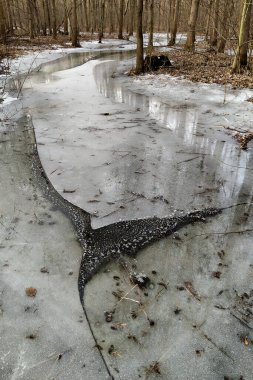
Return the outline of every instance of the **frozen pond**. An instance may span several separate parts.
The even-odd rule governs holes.
[[[166,86],[153,77],[148,81],[130,78],[122,74],[132,67],[131,52],[98,53],[98,58],[89,52],[65,57],[42,66],[26,80],[23,87],[22,106],[33,121],[41,160],[50,181],[61,195],[92,215],[92,226],[96,228],[119,221],[151,216],[166,216],[177,210],[187,211],[196,208],[237,206],[229,208],[220,215],[206,222],[186,227],[170,238],[165,239],[142,251],[136,258],[110,264],[90,281],[87,287],[86,308],[97,341],[111,374],[117,379],[160,378],[217,380],[215,379],[251,380],[253,371],[252,359],[253,336],[253,290],[252,286],[253,264],[252,182],[253,178],[252,142],[247,151],[241,151],[232,138],[224,132],[223,124],[228,121],[233,125],[247,119],[252,111],[252,105],[238,101],[241,95],[235,91],[228,91],[224,102],[224,90],[217,86],[196,85],[165,77]],[[129,281],[132,270],[148,275],[150,282],[144,290]]]

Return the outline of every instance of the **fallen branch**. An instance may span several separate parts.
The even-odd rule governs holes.
[[[252,140],[253,140],[253,132],[251,132],[248,130],[240,130],[233,128],[225,126],[224,128],[226,129],[234,132],[232,135],[235,140],[240,144],[240,148],[243,150],[247,150],[248,148],[247,144]]]

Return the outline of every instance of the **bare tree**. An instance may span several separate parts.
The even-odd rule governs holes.
[[[27,8],[29,23],[29,35],[32,40],[35,36],[35,14],[36,0],[27,0]]]
[[[143,30],[142,26],[143,18],[143,0],[137,0],[137,29],[136,33],[137,41],[136,60],[136,62],[135,73],[138,74],[142,73],[144,70],[144,58],[143,39]]]
[[[47,24],[49,32],[50,35],[51,33],[51,17],[50,13],[49,0],[44,0],[45,6],[44,4],[45,8],[45,21]]]
[[[63,22],[64,34],[67,35],[69,34],[69,12],[67,4],[67,2],[68,1],[64,0],[64,20]]]
[[[129,36],[133,36],[134,24],[134,19],[135,11],[136,1],[134,0],[130,0],[130,4],[129,17]]]
[[[52,17],[53,33],[53,38],[56,39],[57,37],[57,29],[56,12],[56,4],[55,0],[51,0],[52,2]]]
[[[80,44],[78,40],[78,33],[77,16],[77,0],[73,0],[72,15],[71,33],[72,46],[75,47],[80,47]]]
[[[123,28],[124,12],[124,0],[120,0],[119,15],[119,26],[118,35],[118,39],[123,39]]]
[[[154,23],[154,0],[149,0],[149,34],[148,45],[147,49],[149,53],[153,50],[153,41]]]
[[[195,38],[196,30],[196,26],[198,15],[200,0],[192,0],[191,5],[190,14],[188,22],[188,27],[187,38],[185,46],[186,49],[193,50],[194,48]]]
[[[172,21],[171,32],[170,40],[168,44],[170,46],[174,46],[176,41],[177,30],[178,26],[179,14],[180,4],[181,0],[177,0],[175,1],[174,12],[174,16]]]
[[[213,23],[212,34],[210,40],[210,45],[214,47],[217,46],[218,40],[218,36],[219,18],[220,4],[220,0],[216,0],[214,1],[213,18]]]
[[[225,48],[229,33],[230,26],[232,17],[233,17],[234,11],[234,0],[223,0],[223,8],[222,10],[223,14],[221,24],[221,29],[217,47],[219,53],[224,53]],[[229,13],[230,17],[228,18],[227,16]]]
[[[100,14],[99,31],[99,43],[103,42],[102,41],[104,28],[104,22],[105,6],[105,0],[101,0],[100,9]]]
[[[2,41],[2,42],[6,43],[6,17],[3,5],[3,0],[0,0],[0,37]]]
[[[242,66],[243,67],[247,67],[248,65],[248,47],[249,37],[250,25],[252,6],[253,0],[242,0],[242,11],[241,16],[239,33],[238,44],[235,57],[233,63],[232,68],[232,72],[240,72]]]
[[[206,27],[205,38],[206,42],[208,40],[209,34],[210,25],[211,17],[212,12],[213,0],[209,0],[208,8],[207,17]]]

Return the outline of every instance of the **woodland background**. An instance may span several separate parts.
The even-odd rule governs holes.
[[[60,42],[70,39],[73,46],[78,47],[80,38],[98,38],[100,43],[103,37],[108,35],[121,39],[128,39],[136,33],[138,44],[136,66],[136,73],[143,72],[143,46],[142,33],[149,33],[148,53],[153,53],[153,32],[166,32],[168,36],[168,46],[175,46],[177,33],[187,33],[187,38],[184,42],[184,50],[195,51],[195,35],[201,35],[206,42],[205,49],[207,53],[223,54],[225,52],[232,57],[230,60],[231,72],[236,73],[250,70],[250,65],[252,33],[252,0],[243,0],[239,1],[231,0],[0,0],[0,34],[2,45],[2,56],[6,55],[6,47],[12,44],[21,45],[28,41],[35,41],[39,43],[47,38]]]

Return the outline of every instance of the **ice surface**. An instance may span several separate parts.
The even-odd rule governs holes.
[[[26,127],[11,124],[7,131],[1,132],[0,156],[1,164],[0,178],[1,184],[0,219],[0,380],[37,380],[59,378],[66,380],[71,379],[106,379],[107,375],[98,353],[94,348],[94,342],[91,335],[80,304],[77,289],[77,279],[81,255],[81,251],[70,222],[59,211],[55,211],[32,181],[31,164],[27,158],[31,152],[31,147],[34,143],[33,132]],[[33,286],[37,291],[36,297],[28,297],[25,290]]]
[[[253,242],[252,205],[253,194],[252,181],[252,141],[247,151],[242,151],[224,127],[229,126],[236,128],[243,126],[251,128],[252,104],[244,101],[252,92],[226,89],[222,86],[197,84],[164,76],[146,76],[136,79],[122,75],[133,65],[132,61],[117,62],[123,55],[117,53],[114,57],[110,55],[64,71],[61,62],[53,63],[53,71],[48,64],[25,82],[22,94],[22,102],[25,112],[31,115],[35,127],[40,156],[47,173],[56,189],[65,197],[94,215],[92,224],[96,227],[116,221],[154,215],[161,216],[169,214],[176,209],[186,210],[210,206],[223,207],[242,204],[226,210],[218,217],[206,223],[186,227],[177,234],[146,249],[134,260],[110,264],[87,285],[86,307],[97,339],[110,370],[116,379],[159,378],[216,380],[225,378],[251,380],[253,371],[252,360],[252,295]],[[147,289],[141,290],[130,282],[131,271],[144,273],[152,280]],[[52,261],[53,270],[69,271],[70,255],[62,261],[56,256]],[[46,241],[46,250],[53,249],[58,256],[62,250],[50,244],[53,238]],[[60,230],[49,231],[58,238],[66,235],[67,226]],[[104,311],[112,312],[112,322],[106,322]],[[67,298],[76,294],[73,286],[67,292]],[[88,340],[82,346],[91,349],[93,343]],[[84,375],[84,379],[100,378],[91,374]],[[49,308],[46,325],[54,312]],[[37,237],[41,236],[41,226],[34,232]],[[19,368],[12,353],[13,368]],[[4,349],[1,360],[5,360],[8,350]],[[25,363],[21,351],[19,363]],[[54,302],[57,309],[61,296]],[[123,56],[124,60],[131,56],[131,52]],[[72,379],[80,379],[74,373]],[[60,241],[64,248],[66,240]],[[74,330],[73,337],[79,334]]]

